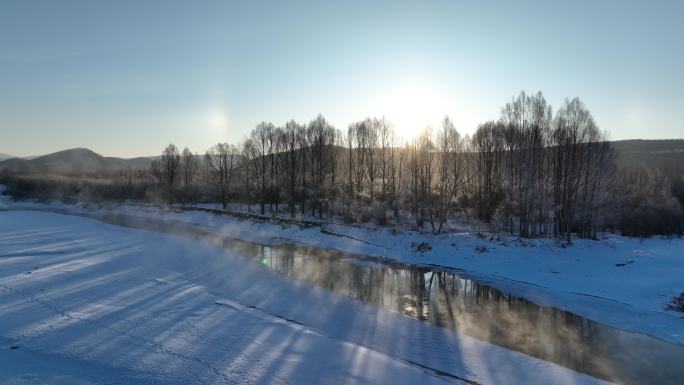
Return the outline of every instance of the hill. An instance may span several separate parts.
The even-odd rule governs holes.
[[[20,174],[73,175],[109,175],[130,170],[140,170],[149,168],[152,160],[146,157],[127,159],[112,157],[105,157],[85,148],[77,148],[57,152],[31,159],[15,158],[0,161],[0,171],[5,171]]]
[[[0,153],[0,172],[5,171],[20,174],[66,175],[73,176],[96,175],[109,175],[130,170],[142,170],[149,169],[152,161],[158,157],[119,158],[115,157],[105,157],[85,148],[76,148],[31,158],[17,158],[3,159]],[[617,162],[620,167],[635,167],[642,166],[657,168],[669,173],[684,174],[684,139],[658,140],[637,140],[629,140],[611,141],[612,146],[616,150]]]
[[[622,167],[634,167],[643,166],[655,168],[668,172],[679,174],[684,173],[684,139],[656,140],[624,140],[611,142],[611,144],[616,151],[618,165]]]

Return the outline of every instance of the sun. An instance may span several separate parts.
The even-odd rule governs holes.
[[[380,101],[378,111],[380,114],[393,123],[397,135],[404,140],[411,139],[428,126],[434,127],[439,124],[447,112],[449,106],[446,98],[417,82],[408,82],[398,87],[390,92]]]
[[[228,125],[228,120],[227,115],[223,109],[217,108],[210,111],[207,117],[207,122],[210,128],[217,130],[225,130]]]
[[[215,107],[210,109],[206,112],[204,125],[208,128],[210,133],[218,138],[224,138],[228,131],[229,125],[229,118],[227,113],[224,108],[219,107]]]

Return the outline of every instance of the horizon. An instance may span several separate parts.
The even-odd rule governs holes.
[[[181,2],[96,4],[72,0],[58,3],[45,2],[38,8],[24,2],[7,2],[0,6],[0,103],[1,153],[19,157],[38,156],[70,148],[87,148],[106,156],[128,158],[157,155],[169,142],[201,154],[218,142],[238,143],[262,120],[279,126],[292,119],[305,124],[320,113],[340,130],[369,116],[386,117],[405,138],[429,125],[436,126],[444,115],[449,115],[462,135],[472,134],[479,123],[498,119],[501,107],[522,91],[543,93],[556,112],[565,98],[579,97],[611,140],[681,138],[684,103],[684,78],[679,74],[684,62],[680,39],[684,28],[678,19],[684,4],[664,1],[654,4],[623,3],[523,4],[481,4],[430,2],[315,4],[205,2],[190,7]]]
[[[130,159],[141,158],[160,157],[161,151],[157,154],[153,154],[132,156],[118,156],[100,152],[95,149],[84,147],[72,147],[70,148],[64,148],[42,154],[37,154],[25,156],[17,156],[10,154],[0,152],[0,155],[11,156],[8,158],[0,159],[0,162],[10,159],[16,158],[30,160],[47,155],[74,150],[86,150],[91,151],[103,157],[109,158]],[[633,138],[631,139],[621,139],[617,140],[608,138],[607,141],[610,142],[644,141],[684,141],[684,138],[674,138],[652,139]],[[203,156],[206,152],[193,151],[194,155]],[[181,150],[185,147],[177,145],[178,149]],[[168,143],[175,145],[174,143]]]

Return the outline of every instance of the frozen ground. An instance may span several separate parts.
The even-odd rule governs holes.
[[[244,220],[201,212],[170,212],[152,207],[121,206],[114,209],[126,213],[182,222],[209,228],[216,232],[241,239],[270,244],[286,241],[391,259],[413,264],[436,265],[461,269],[466,274],[513,294],[525,297],[539,303],[564,309],[619,328],[649,334],[668,341],[684,344],[684,314],[666,310],[665,305],[684,290],[684,240],[653,238],[642,240],[605,233],[599,241],[576,239],[571,247],[562,247],[551,239],[519,240],[512,236],[500,241],[492,241],[467,232],[436,235],[405,230],[395,231],[384,228],[328,224],[321,226],[305,227],[265,221]],[[430,245],[429,250],[418,252],[416,246],[424,242]]]
[[[665,305],[684,290],[684,240],[654,238],[642,240],[606,234],[598,241],[576,239],[571,247],[561,247],[552,239],[537,239],[523,242],[512,237],[499,241],[491,241],[466,232],[446,234],[441,236],[404,230],[396,231],[383,228],[327,224],[322,226],[297,226],[263,220],[248,220],[196,211],[163,210],[157,207],[125,205],[101,208],[56,204],[47,205],[34,203],[10,202],[5,196],[4,205],[16,207],[39,208],[59,207],[74,212],[111,211],[172,221],[177,221],[208,229],[229,236],[269,244],[287,241],[392,259],[414,264],[431,264],[461,269],[467,275],[518,296],[525,297],[541,304],[557,307],[626,330],[645,333],[670,342],[684,344],[684,314],[664,309]],[[414,246],[423,242],[429,243],[431,250],[419,253]]]
[[[298,283],[219,248],[182,237],[118,227],[87,218],[32,211],[0,211],[0,384],[162,383],[171,384],[228,383],[335,384],[346,383],[463,383],[459,378],[483,384],[592,384],[601,382],[583,374],[355,301],[309,285]]]

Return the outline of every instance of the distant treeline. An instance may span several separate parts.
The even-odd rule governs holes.
[[[579,99],[568,100],[554,113],[541,93],[533,95],[522,93],[503,107],[499,120],[482,123],[471,137],[461,135],[447,116],[438,127],[427,127],[410,140],[402,141],[386,119],[370,118],[351,124],[344,132],[333,127],[320,115],[307,124],[290,121],[281,126],[265,122],[256,126],[241,145],[219,143],[201,156],[169,144],[147,174],[123,175],[110,182],[111,188],[89,194],[137,200],[153,200],[158,197],[169,203],[221,202],[225,208],[230,203],[240,203],[261,214],[285,210],[293,216],[303,213],[321,218],[339,218],[347,222],[374,222],[380,225],[408,223],[440,234],[452,220],[485,223],[493,233],[507,232],[525,237],[551,236],[571,241],[571,234],[592,239],[601,230],[618,230],[624,234],[637,236],[682,234],[683,222],[684,182],[681,175],[640,167],[617,169],[615,155],[604,133],[599,130],[591,114]],[[28,190],[17,183],[34,183],[41,192],[57,188],[25,180],[9,182],[14,195]]]

